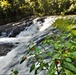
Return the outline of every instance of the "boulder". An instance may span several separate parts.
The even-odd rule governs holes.
[[[13,29],[12,30],[8,35],[8,37],[14,37],[19,34],[19,33],[25,29],[25,25],[21,26],[18,26]]]
[[[43,24],[45,17],[42,17],[36,20],[38,21],[36,22],[41,21]]]
[[[11,51],[13,47],[16,47],[12,44],[10,43],[6,43],[4,44],[0,44],[0,56],[4,56],[5,55],[10,51]]]

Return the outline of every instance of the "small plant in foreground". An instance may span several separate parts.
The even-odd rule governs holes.
[[[40,71],[44,71],[48,74],[45,75],[69,75],[70,72],[72,74],[70,75],[75,75],[76,73],[76,64],[75,66],[76,60],[76,46],[75,41],[76,39],[72,33],[67,33],[69,34],[63,33],[64,34],[60,33],[56,35],[51,35],[47,37],[46,38],[44,41],[42,41],[40,46],[43,48],[39,48],[38,46],[34,46],[30,48],[30,47],[29,45],[29,50],[27,50],[27,54],[30,54],[28,55],[33,56],[34,61],[33,59],[32,62],[33,60],[33,62],[30,68],[30,72],[34,71],[33,70],[35,71],[35,75],[37,75]],[[52,46],[51,48],[47,49],[46,50],[46,46]],[[29,59],[29,62],[31,58],[32,60],[32,58],[31,56]],[[48,59],[50,60],[46,62],[47,59]]]
[[[9,75],[18,75],[18,71],[16,70],[11,70],[11,74]]]
[[[70,21],[66,20],[66,21],[62,19],[60,20],[58,19],[54,24],[57,22],[57,23],[56,27],[57,25],[59,29],[60,26],[60,29],[64,29],[62,30],[66,32],[57,32],[57,34],[52,34],[49,36],[45,37],[45,39],[37,45],[35,45],[31,43],[31,45],[27,46],[30,48],[26,51],[25,56],[23,56],[21,61],[20,64],[21,64],[26,60],[28,60],[29,63],[31,61],[32,62],[30,66],[30,72],[35,71],[34,74],[34,75],[38,75],[41,71],[44,71],[45,74],[43,75],[76,75],[76,29],[75,24],[73,25],[70,24],[73,24],[72,21]],[[74,26],[74,28],[71,28],[71,26]],[[62,26],[59,25],[63,24],[62,25]],[[69,27],[69,29],[67,28]],[[70,28],[69,26],[70,25]],[[67,30],[67,33],[66,31]],[[69,33],[68,31],[69,30]]]

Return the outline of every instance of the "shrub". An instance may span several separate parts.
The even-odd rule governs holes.
[[[31,15],[29,16],[34,15],[42,16],[47,15],[56,15],[63,14],[61,15],[70,14],[75,14],[76,12],[76,0],[44,0],[46,1],[40,0],[0,0],[0,19],[2,19],[4,20],[0,23],[4,23],[2,22],[5,21],[5,23],[7,18],[11,19],[11,21],[13,21],[12,17],[14,16],[16,17],[14,17],[15,19],[15,20],[19,18],[20,17],[28,16]],[[6,22],[11,22],[9,20]]]
[[[59,31],[57,33],[56,31],[56,35],[54,31],[50,36],[46,36],[45,39],[46,40],[42,40],[44,41],[40,42],[39,46],[37,45],[35,45],[31,47],[29,46],[34,44],[30,43],[32,44],[28,45],[29,48],[25,54],[25,57],[24,55],[20,63],[20,64],[24,62],[24,61],[29,59],[29,63],[31,59],[33,63],[32,64],[30,68],[30,72],[33,72],[31,71],[35,70],[35,75],[39,73],[38,72],[42,71],[44,70],[46,74],[47,75],[68,75],[70,74],[75,75],[76,73],[76,64],[75,66],[76,62],[76,40],[75,36],[76,38],[76,33],[70,32],[72,31],[70,29],[69,32],[64,31],[66,32]],[[59,24],[60,27],[60,24],[64,23],[63,27],[64,26],[69,27],[67,26],[73,22],[66,19],[65,20],[63,19],[59,19],[53,24],[57,24],[55,25]],[[28,57],[27,56],[27,55],[31,56],[30,58]],[[49,59],[48,61],[44,61],[48,59]],[[62,29],[61,27],[60,29]],[[76,30],[74,31],[75,32]],[[46,48],[47,47],[49,48]]]

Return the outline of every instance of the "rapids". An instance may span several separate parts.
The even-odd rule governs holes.
[[[26,27],[24,30],[25,31],[20,32],[19,35],[18,35],[15,37],[10,37],[0,38],[0,43],[11,43],[15,44],[18,43],[17,47],[12,49],[9,53],[5,56],[0,57],[0,75],[5,75],[10,74],[12,69],[15,69],[19,71],[19,75],[33,75],[33,71],[32,73],[29,73],[29,70],[30,66],[27,66],[28,60],[24,61],[21,65],[20,62],[20,61],[23,56],[23,54],[24,56],[27,49],[28,49],[27,45],[32,42],[35,44],[39,43],[45,36],[52,34],[51,29],[53,29],[51,25],[53,24],[53,23],[57,18],[53,16],[49,16],[51,17],[47,17],[43,20],[45,21],[43,22],[37,19],[40,19],[38,18],[37,18],[33,20],[33,24],[31,24],[31,25]],[[43,74],[43,72],[40,72],[39,75]]]

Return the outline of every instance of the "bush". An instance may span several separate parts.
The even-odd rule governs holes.
[[[64,31],[66,32],[64,32],[60,31],[56,32],[56,34],[53,32],[54,33],[49,36],[47,36],[46,35],[45,40],[41,41],[39,46],[37,45],[35,45],[31,47],[29,46],[34,44],[30,43],[32,44],[28,45],[29,48],[25,54],[25,56],[23,56],[21,61],[20,64],[24,62],[24,61],[29,59],[29,63],[31,59],[33,63],[32,64],[30,68],[30,72],[33,72],[31,71],[35,70],[35,75],[38,74],[39,71],[43,71],[44,69],[45,73],[48,73],[45,75],[68,75],[70,74],[75,75],[76,73],[76,64],[75,66],[76,62],[76,37],[75,39],[76,35],[76,30],[75,28],[74,33],[70,31],[72,30],[70,28],[69,32]],[[64,26],[69,27],[67,26],[73,22],[66,19],[65,20],[63,19],[59,19],[53,24],[56,24],[57,26],[59,25],[60,27],[60,24],[64,23]],[[28,59],[27,55],[34,56],[29,58]],[[44,61],[48,59],[49,59],[49,61]],[[47,45],[48,47],[46,50]],[[38,65],[40,66],[37,66]]]
[[[71,29],[76,28],[76,22],[74,18],[70,18],[66,17],[66,19],[64,18],[58,19],[54,22],[53,26],[54,26],[61,30],[62,31],[66,31],[64,32],[68,31],[73,30]]]
[[[47,15],[56,15],[63,14],[61,15],[68,14],[75,14],[76,12],[76,0],[44,0],[46,1],[40,0],[0,0],[0,19],[2,19],[6,22],[7,17],[8,18],[12,19],[10,20],[13,21],[12,17],[14,16],[15,20],[19,18],[26,17],[24,16],[28,16],[31,15],[29,16],[34,15],[42,16]],[[7,22],[10,22],[9,19]],[[4,21],[0,22],[3,23],[3,22]]]

